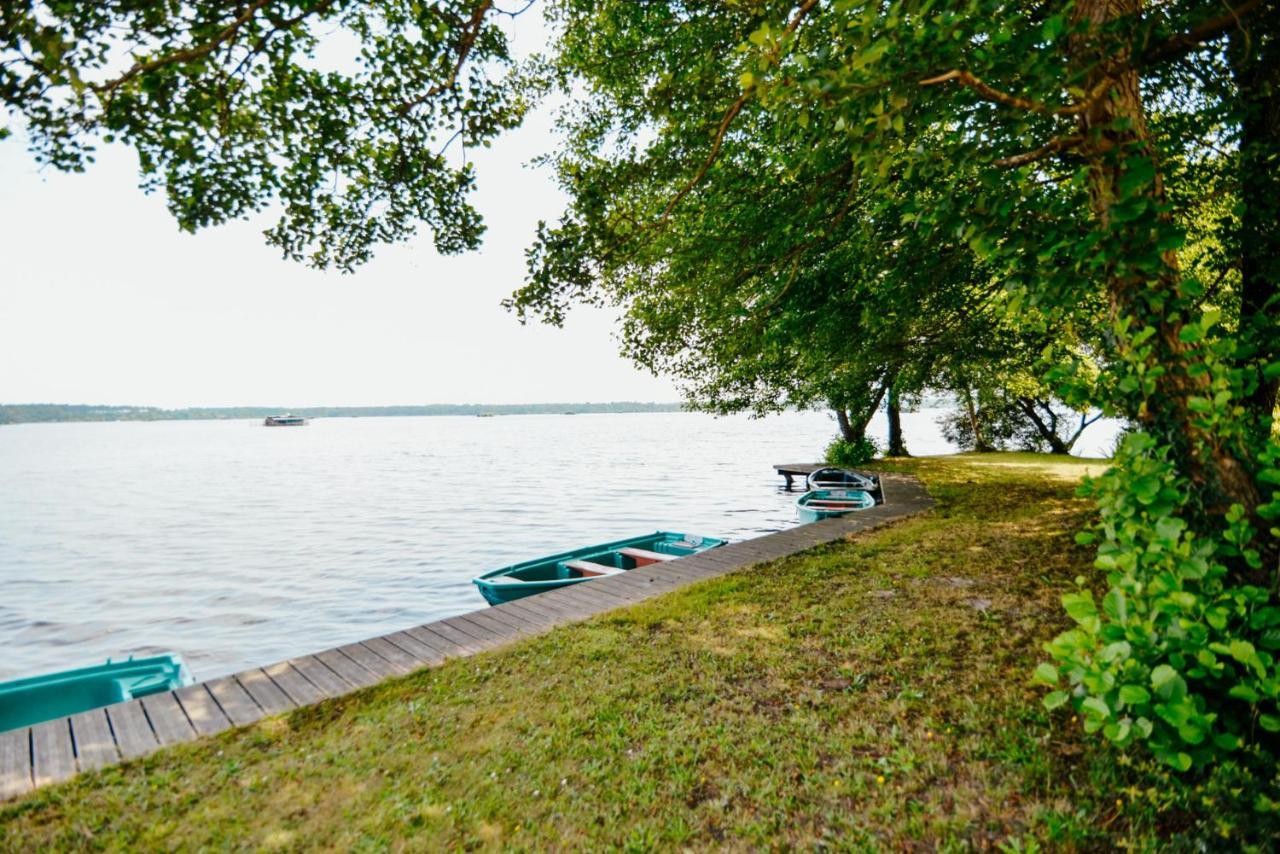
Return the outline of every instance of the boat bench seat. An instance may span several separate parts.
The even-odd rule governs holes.
[[[580,575],[588,577],[612,575],[624,572],[624,570],[606,566],[589,561],[579,560],[565,561],[563,565],[568,569],[578,572]]]
[[[676,556],[633,547],[619,548],[619,553],[632,559],[635,561],[637,568],[644,566],[674,560]]]

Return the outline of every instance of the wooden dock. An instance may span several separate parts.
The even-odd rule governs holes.
[[[66,780],[77,773],[140,757],[166,746],[193,740],[367,687],[386,679],[491,649],[688,585],[871,530],[930,509],[934,502],[915,477],[884,473],[882,480],[891,486],[891,502],[849,516],[812,523],[678,559],[438,621],[132,701],[0,733],[0,800],[16,797],[44,785]]]
[[[810,464],[779,464],[774,466],[776,472],[784,477],[786,482],[785,489],[791,492],[793,485],[793,478],[798,477],[803,481],[813,472],[830,465],[825,463],[814,463]]]

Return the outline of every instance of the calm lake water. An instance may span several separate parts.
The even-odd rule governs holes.
[[[825,413],[799,413],[758,420],[674,413],[612,415],[321,419],[304,428],[266,429],[258,422],[71,423],[0,426],[0,679],[93,663],[111,656],[178,650],[198,678],[211,677],[483,607],[470,579],[487,569],[580,545],[664,528],[740,540],[796,524],[794,508],[771,464],[816,460],[835,428]],[[947,452],[929,411],[905,416],[908,441],[914,453]]]

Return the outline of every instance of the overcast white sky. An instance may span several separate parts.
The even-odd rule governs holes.
[[[180,233],[159,196],[145,196],[137,188],[136,160],[130,149],[101,147],[98,163],[85,175],[37,171],[20,138],[0,142],[0,402],[110,403],[164,406],[494,403],[679,399],[671,382],[640,372],[618,355],[613,313],[579,309],[562,330],[540,326],[521,327],[498,303],[522,281],[525,250],[538,218],[555,219],[564,203],[548,174],[524,164],[554,144],[549,114],[534,114],[521,129],[474,156],[480,185],[475,200],[489,225],[482,250],[458,257],[438,257],[427,237],[383,250],[353,275],[322,273],[282,260],[260,237],[270,218],[232,224],[190,235]],[[514,23],[518,46],[542,42],[540,22],[528,14]]]

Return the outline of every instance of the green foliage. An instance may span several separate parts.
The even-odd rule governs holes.
[[[847,440],[840,436],[836,436],[824,451],[824,461],[832,465],[842,467],[855,467],[860,466],[872,460],[881,452],[874,439],[864,436],[853,441]]]
[[[492,5],[463,0],[434,3],[393,0],[373,4],[344,0],[283,0],[229,3],[220,0],[146,1],[123,3],[5,3],[0,9],[0,102],[17,118],[38,161],[62,170],[83,171],[99,143],[120,142],[137,151],[145,191],[164,189],[170,211],[183,229],[194,230],[274,206],[281,210],[279,221],[265,236],[289,258],[349,270],[368,259],[375,246],[406,239],[425,223],[439,251],[447,253],[476,248],[484,228],[467,198],[475,177],[465,158],[449,158],[450,145],[481,146],[522,117],[523,102],[502,72],[509,63],[505,34],[485,13]]]
[[[1050,709],[1070,702],[1082,717],[1086,732],[1096,732],[1120,746],[1144,742],[1158,759],[1180,772],[1240,754],[1247,746],[1268,742],[1280,728],[1280,669],[1275,658],[1280,647],[1280,611],[1267,588],[1241,582],[1229,569],[1234,560],[1259,565],[1252,528],[1238,504],[1222,516],[1218,532],[1194,531],[1184,519],[1197,500],[1192,482],[1173,465],[1170,453],[1147,434],[1129,435],[1107,473],[1086,483],[1081,492],[1097,501],[1101,516],[1094,530],[1077,536],[1080,543],[1100,543],[1095,566],[1105,574],[1107,589],[1099,602],[1082,579],[1080,591],[1063,597],[1063,605],[1076,625],[1046,645],[1057,666],[1041,665],[1035,679],[1056,689],[1044,699]],[[1274,757],[1253,750],[1248,761],[1274,764]]]

